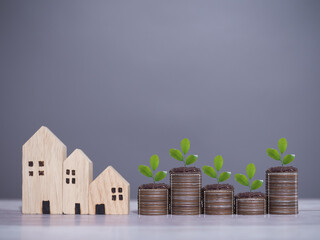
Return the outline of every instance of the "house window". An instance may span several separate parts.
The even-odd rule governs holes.
[[[75,170],[72,170],[72,175],[75,175]]]
[[[70,180],[69,178],[66,178],[66,184],[69,184]]]
[[[39,176],[44,176],[44,171],[39,171]]]
[[[29,171],[29,176],[33,176],[33,171]]]
[[[66,171],[67,176],[68,175],[70,175],[70,170],[68,168]]]
[[[112,197],[112,201],[116,201],[117,199],[116,195],[115,195],[117,192],[118,189],[118,193],[120,193],[124,192],[123,191],[122,187],[117,187],[119,188],[112,187],[111,190],[112,194],[113,193]],[[121,202],[123,199],[123,195],[121,194],[118,195],[118,198]]]
[[[74,178],[72,178],[72,184],[75,184],[76,183],[76,179]]]
[[[42,167],[44,166],[44,161],[39,161],[39,166]]]
[[[33,167],[33,161],[29,161],[28,164],[29,167]]]

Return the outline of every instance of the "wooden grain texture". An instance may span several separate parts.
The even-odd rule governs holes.
[[[236,204],[236,214],[241,215],[262,215],[266,214],[266,199],[264,198],[236,198],[235,202]]]
[[[92,181],[93,175],[93,166],[92,162],[81,149],[77,149],[63,162],[63,214],[76,214],[76,204],[79,204],[79,214],[89,214],[89,186]]]
[[[164,215],[169,214],[169,190],[167,189],[139,189],[138,192],[138,214],[143,215]]]
[[[204,193],[204,214],[211,215],[232,215],[234,210],[233,209],[233,205],[234,205],[233,201],[234,197],[234,191],[232,190],[205,190]]]
[[[171,203],[171,213],[174,215],[196,215],[201,214],[201,195],[202,177],[200,173],[194,174],[188,174],[170,173]]]
[[[108,166],[90,185],[89,190],[89,214],[96,214],[96,205],[104,204],[105,210],[105,214],[129,214],[130,208],[129,209],[130,193],[130,185],[112,166]],[[122,195],[122,200],[120,199]],[[119,190],[120,187],[121,193]]]
[[[41,214],[43,201],[50,201],[50,214],[62,214],[62,198],[63,194],[62,187],[62,174],[63,162],[66,158],[67,152],[67,147],[46,127],[42,126],[22,147],[22,213],[27,214]]]
[[[268,214],[298,214],[298,172],[287,173],[285,172],[281,173],[277,173],[267,172],[266,175],[266,188],[268,207]]]

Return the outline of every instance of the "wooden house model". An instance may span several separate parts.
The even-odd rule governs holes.
[[[93,176],[93,164],[83,151],[76,149],[67,159],[67,147],[46,127],[42,126],[22,147],[22,213],[27,214],[125,214],[129,214],[130,190],[130,185],[113,167],[109,166],[92,182]]]
[[[63,214],[89,214],[88,205],[89,207],[89,186],[92,181],[93,177],[93,166],[91,161],[85,154],[82,150],[77,149],[63,162]]]
[[[130,210],[129,211],[130,193],[130,185],[112,166],[108,166],[90,185],[89,190],[89,214],[128,214]]]
[[[46,127],[42,126],[22,147],[22,213],[31,214],[62,214],[63,199],[62,186],[62,174],[63,162],[66,158],[67,152],[66,146]]]

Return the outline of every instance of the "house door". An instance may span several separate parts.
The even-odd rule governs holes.
[[[96,212],[95,210],[96,214],[105,214],[105,205],[103,204],[96,204],[96,208],[95,206],[96,210],[95,208]]]
[[[42,201],[42,213],[45,214],[50,214],[50,201]]]
[[[81,214],[80,203],[75,203],[75,214]]]

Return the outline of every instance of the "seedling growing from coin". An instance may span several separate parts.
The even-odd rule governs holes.
[[[140,173],[141,173],[144,175],[153,179],[153,183],[160,181],[166,177],[167,173],[167,171],[160,171],[155,174],[154,174],[156,169],[158,168],[159,163],[159,159],[158,155],[154,154],[156,155],[152,155],[150,159],[150,162],[151,170],[148,166],[144,165],[140,165],[139,168]]]
[[[270,148],[267,149],[267,153],[269,157],[273,158],[273,159],[281,162],[283,168],[283,165],[286,165],[292,162],[295,158],[295,154],[287,154],[283,159],[282,157],[284,153],[286,150],[287,146],[287,142],[286,138],[280,138],[278,142],[278,146],[280,153],[276,149]]]
[[[171,149],[169,150],[170,156],[171,156],[175,159],[183,162],[185,167],[188,165],[190,165],[196,162],[198,158],[198,155],[189,155],[188,157],[184,156],[188,153],[190,147],[190,143],[189,139],[185,138],[181,141],[181,146],[182,154],[180,150],[176,149]]]
[[[213,178],[217,179],[218,184],[225,181],[231,176],[231,172],[222,172],[220,175],[218,174],[221,169],[223,165],[223,159],[221,155],[217,155],[214,159],[214,163],[215,169],[214,168],[210,166],[206,166],[206,165],[202,167],[203,172],[210,177]]]
[[[235,174],[235,180],[239,183],[245,186],[248,186],[250,191],[255,190],[261,187],[263,183],[263,180],[254,180],[251,184],[251,181],[255,174],[255,169],[256,169],[254,164],[252,163],[251,163],[247,165],[246,170],[247,176],[246,176],[243,174]],[[249,180],[247,179],[249,178]],[[248,175],[248,178],[247,177]]]

